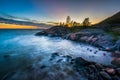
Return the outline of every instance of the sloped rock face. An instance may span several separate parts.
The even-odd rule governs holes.
[[[103,31],[101,29],[101,32],[96,29],[96,32],[92,31],[93,30],[89,31],[91,30],[87,31],[82,31],[74,33],[71,33],[67,35],[68,37],[67,38],[71,40],[78,41],[80,41],[92,44],[93,45],[104,48],[104,49],[108,49],[112,47],[114,44],[114,38],[111,36],[107,34]]]

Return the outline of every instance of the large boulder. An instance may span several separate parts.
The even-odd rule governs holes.
[[[109,35],[100,29],[85,29],[78,32],[74,33],[71,33],[68,35],[67,36],[68,39],[76,41],[78,41],[82,42],[80,41],[84,42],[89,43],[96,46],[104,48],[106,51],[108,47],[109,48],[111,49],[111,48],[114,44],[114,40],[113,36]]]
[[[115,65],[120,67],[120,58],[115,57],[112,61],[111,63],[114,65]]]

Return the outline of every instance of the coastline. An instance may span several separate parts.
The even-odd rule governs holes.
[[[53,27],[49,29],[43,30],[35,34],[37,36],[43,36],[41,35],[52,37],[62,37],[60,38],[71,40],[79,43],[80,42],[88,44],[96,47],[102,50],[106,51],[111,52],[111,57],[112,55],[113,59],[111,62],[112,65],[107,65],[99,64],[94,62],[88,61],[80,57],[76,58],[71,60],[71,64],[73,64],[74,65],[76,70],[81,74],[84,74],[82,75],[86,77],[90,80],[94,80],[92,79],[98,80],[98,79],[102,80],[106,79],[104,80],[119,80],[120,78],[120,77],[117,76],[120,76],[120,49],[119,51],[120,37],[118,40],[114,41],[114,38],[110,35],[107,34],[104,30],[100,29],[94,29],[94,31],[91,29],[83,29],[77,32],[71,32],[69,28],[59,26],[55,27],[57,26]],[[82,65],[84,69],[84,70],[80,70],[82,69],[81,68],[81,64]],[[89,70],[92,71],[92,74],[88,74],[90,73]],[[85,69],[86,70],[88,71],[84,72]],[[71,58],[71,56],[67,57],[70,58]],[[119,46],[118,47],[118,48],[115,47]],[[57,56],[59,56],[58,54]]]
[[[111,62],[113,65],[120,66],[120,58],[119,60],[120,56],[120,38],[119,36],[118,40],[115,41],[113,36],[109,34],[105,33],[107,32],[101,29],[96,28],[80,29],[78,30],[80,31],[74,31],[74,32],[70,30],[70,28],[58,26],[54,26],[56,27],[52,27],[48,29],[43,30],[35,34],[36,36],[40,36],[42,35],[52,37],[62,37],[60,38],[71,40],[79,43],[80,42],[84,43],[89,44],[98,48],[99,49],[106,51],[111,52],[111,54],[114,58],[112,62]]]

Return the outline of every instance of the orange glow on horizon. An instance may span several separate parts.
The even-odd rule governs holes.
[[[36,26],[23,25],[10,24],[0,23],[0,29],[38,29],[38,27]]]

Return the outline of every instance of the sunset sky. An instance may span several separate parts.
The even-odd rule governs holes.
[[[33,26],[23,25],[9,24],[0,23],[0,29],[37,29],[38,27],[37,26]]]
[[[78,22],[82,22],[86,17],[90,17],[90,19],[92,23],[96,23],[116,13],[120,10],[120,0],[0,0],[0,12],[19,17],[24,17],[36,20],[42,21],[46,21],[61,22],[59,21],[64,22],[66,18],[66,16],[70,15],[72,19]]]

